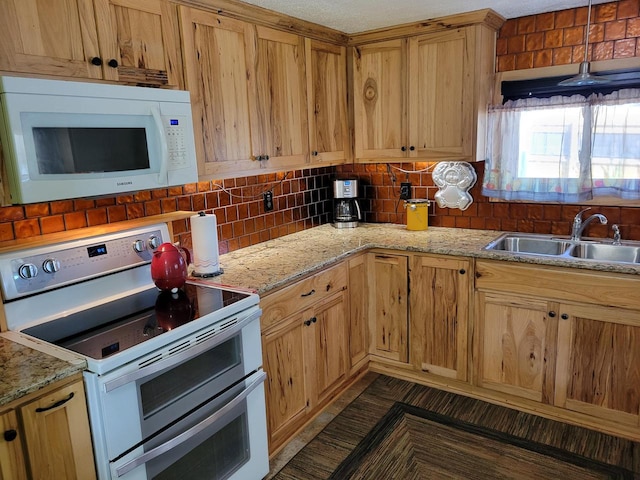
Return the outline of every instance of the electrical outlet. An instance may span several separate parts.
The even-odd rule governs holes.
[[[264,208],[266,212],[274,210],[273,209],[273,195],[272,191],[266,191],[268,192],[264,192],[263,196],[264,204]]]
[[[402,182],[400,188],[400,199],[407,200],[411,198],[411,186],[412,186],[410,182]]]

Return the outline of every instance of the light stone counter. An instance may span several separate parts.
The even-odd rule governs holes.
[[[595,262],[538,257],[497,252],[483,251],[483,247],[502,233],[495,231],[431,227],[421,232],[409,231],[403,225],[385,224],[365,224],[353,229],[337,229],[328,224],[265,242],[220,256],[220,263],[225,273],[204,282],[246,288],[264,294],[274,290],[358,252],[373,248],[494,259],[526,263],[569,267],[640,275],[640,266],[599,264]],[[38,389],[50,383],[83,370],[84,364],[67,362],[8,340],[10,333],[0,335],[0,406]]]
[[[613,265],[589,261],[514,254],[504,252],[484,251],[483,247],[499,236],[503,232],[483,230],[431,227],[424,231],[408,231],[403,225],[387,224],[366,224],[350,229],[337,229],[328,224],[265,242],[220,256],[220,264],[224,273],[207,281],[219,284],[247,288],[264,294],[355,253],[374,248],[502,260],[524,263],[577,268],[640,275],[640,265]]]
[[[86,367],[86,362],[70,362],[51,356],[8,339],[0,334],[0,407],[48,385],[83,371]]]

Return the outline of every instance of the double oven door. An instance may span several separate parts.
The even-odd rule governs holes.
[[[153,352],[135,362],[135,368],[128,366],[100,376],[87,372],[85,376],[99,479],[139,480],[188,478],[192,480],[263,478],[268,472],[268,455],[264,393],[259,321],[260,309],[255,307],[238,315],[235,322],[218,331],[206,328],[163,348],[161,352]]]

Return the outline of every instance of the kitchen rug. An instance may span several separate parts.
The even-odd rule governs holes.
[[[445,478],[468,479],[577,479],[585,480],[606,479],[634,479],[631,471],[585,458],[548,445],[533,443],[527,440],[432,412],[402,403],[395,403],[385,416],[330,476],[330,480],[405,479],[441,479]]]
[[[329,423],[281,469],[270,478],[278,480],[337,480],[360,479],[372,480],[455,479],[559,479],[564,480],[600,478],[640,479],[640,443],[533,415],[463,396],[380,375]]]

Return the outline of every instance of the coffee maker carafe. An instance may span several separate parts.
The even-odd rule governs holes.
[[[358,180],[352,179],[346,180],[334,180],[334,205],[333,226],[337,228],[350,228],[358,226],[358,221],[362,220],[360,208],[357,200],[358,190]]]

